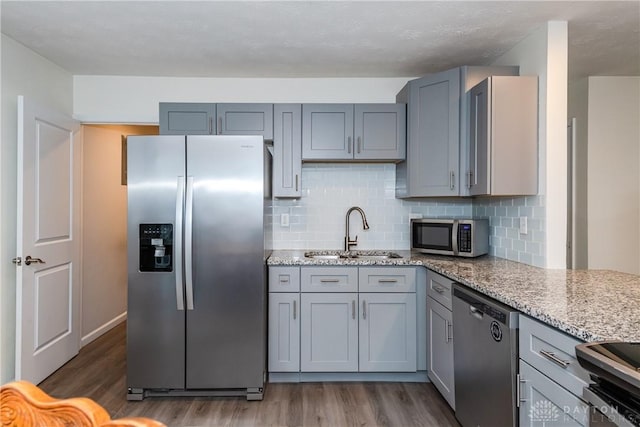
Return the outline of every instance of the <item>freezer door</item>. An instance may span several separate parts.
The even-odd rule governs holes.
[[[180,217],[183,213],[183,197],[185,174],[185,136],[132,136],[127,139],[128,209],[128,303],[127,326],[127,387],[132,388],[184,388],[185,382],[184,364],[185,326],[184,295],[181,256],[181,228]]]
[[[186,346],[187,368],[186,386],[190,389],[220,388],[225,389],[262,387],[265,364],[265,282],[263,214],[264,192],[263,178],[264,150],[262,136],[188,136],[187,141],[187,182],[185,218],[185,262],[187,309],[187,342]]]

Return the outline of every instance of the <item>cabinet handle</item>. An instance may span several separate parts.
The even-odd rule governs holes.
[[[455,173],[456,172],[452,171],[450,173],[450,189],[453,190],[455,189]]]
[[[212,135],[213,133],[213,117],[210,117],[209,120],[209,134]]]
[[[338,283],[339,281],[339,279],[321,279],[320,282],[323,283]]]
[[[351,143],[351,139],[350,135],[347,139],[347,151],[350,155],[352,151]]]
[[[440,294],[444,294],[445,290],[443,287],[437,286],[433,286],[433,289]]]
[[[363,315],[363,319],[366,319],[366,302],[364,299],[362,303]]]
[[[469,189],[471,188],[473,184],[472,183],[473,171],[468,171],[467,174],[467,188]]]
[[[299,186],[299,177],[297,173],[295,176],[295,190],[297,193]]]
[[[293,318],[295,321],[296,317],[296,304],[297,306],[296,301],[294,298],[293,303]]]
[[[352,300],[352,319],[355,320],[356,318],[356,301],[354,300]]]
[[[450,342],[452,338],[450,333],[451,323],[447,321],[445,321],[445,335],[446,341],[444,342],[448,343]]]
[[[278,280],[282,283],[287,283],[289,282],[289,278],[287,277],[282,277]]]
[[[361,151],[361,137],[358,137],[357,140],[357,153],[360,153]]]
[[[378,282],[381,283],[396,283],[399,281],[396,279],[378,279]]]
[[[557,357],[554,352],[552,352],[544,350],[540,350],[539,353],[546,358],[556,364],[565,369],[572,363],[569,361],[564,360]]]
[[[222,125],[223,121],[221,115],[218,119],[218,125],[217,134],[220,135],[222,134]]]
[[[522,398],[521,385],[527,382],[525,381],[527,380],[522,379],[521,375],[517,373],[516,394],[516,401],[517,407],[521,407],[521,403],[526,402],[526,399]]]

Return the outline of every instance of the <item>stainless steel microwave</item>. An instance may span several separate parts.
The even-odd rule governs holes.
[[[489,247],[489,221],[485,219],[411,219],[411,248],[416,251],[424,253],[468,257],[476,257],[488,253]]]

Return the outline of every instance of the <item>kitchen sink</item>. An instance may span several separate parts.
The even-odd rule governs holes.
[[[311,251],[304,254],[306,258],[325,260],[351,259],[370,260],[375,260],[396,259],[403,257],[395,252],[381,251]]]

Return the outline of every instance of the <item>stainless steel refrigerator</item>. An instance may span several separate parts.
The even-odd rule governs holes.
[[[246,395],[248,400],[262,400],[265,374],[266,320],[266,260],[270,247],[270,157],[260,136],[132,136],[127,139],[128,243],[127,386],[129,400],[141,400],[146,396],[189,395]]]

